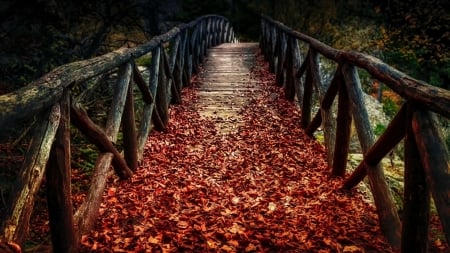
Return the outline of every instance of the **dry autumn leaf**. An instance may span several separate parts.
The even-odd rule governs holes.
[[[108,252],[115,248],[133,250],[140,245],[143,252],[320,252],[361,252],[378,249],[388,253],[393,251],[383,237],[377,224],[374,207],[363,200],[357,191],[347,195],[336,192],[343,180],[339,178],[330,178],[323,146],[307,136],[299,126],[301,113],[295,104],[284,99],[283,88],[274,85],[275,76],[268,71],[268,65],[258,53],[255,66],[251,68],[248,83],[241,84],[259,88],[247,94],[251,100],[238,111],[242,122],[235,133],[219,134],[214,121],[200,117],[197,109],[198,93],[197,82],[201,82],[201,76],[196,78],[193,85],[182,90],[183,103],[171,106],[169,126],[165,132],[152,131],[147,142],[143,162],[130,181],[110,181],[106,192],[101,215],[97,221],[95,230],[84,238],[81,252]],[[114,238],[133,238],[128,241],[118,240]]]

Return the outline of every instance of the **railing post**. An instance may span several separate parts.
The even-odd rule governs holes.
[[[334,150],[333,165],[332,174],[336,176],[344,176],[346,171],[348,154],[350,141],[351,127],[352,118],[351,113],[350,103],[345,82],[343,79],[342,74],[338,73],[337,80],[339,89],[338,104],[338,112],[336,128],[336,138]]]
[[[277,35],[277,31],[275,26],[271,26],[270,29],[270,52],[268,62],[269,60],[269,70],[271,73],[275,73],[276,67],[276,51]]]
[[[75,235],[74,227],[72,199],[71,198],[71,178],[70,119],[70,91],[65,89],[60,102],[61,117],[55,141],[53,144],[46,170],[47,205],[48,205],[50,231],[52,240],[53,252],[66,252],[73,253],[78,252],[78,241]]]
[[[131,79],[132,70],[132,66],[130,62],[129,62],[119,68],[118,80],[116,84],[114,93],[113,98],[113,103],[109,112],[108,115],[107,123],[105,127],[105,131],[111,139],[111,141],[115,143],[117,139],[117,133],[119,132],[120,124],[126,100],[126,95],[128,91],[128,87]]]
[[[138,167],[138,152],[137,137],[135,121],[134,101],[133,86],[133,82],[130,82],[129,84],[124,111],[122,118],[123,145],[124,155],[125,160],[127,164],[132,171],[136,171]]]
[[[414,108],[408,102],[406,122],[404,122],[406,130],[406,134],[404,144],[404,160],[405,164],[404,169],[404,198],[401,251],[404,252],[428,252],[429,211],[430,207],[429,187],[425,179],[426,175],[420,159],[421,155],[416,142],[412,125],[413,120],[412,117]]]
[[[280,31],[278,37],[278,42],[277,53],[278,51],[276,74],[276,84],[280,87],[284,86],[285,72],[286,51],[287,49],[286,36],[284,32]]]
[[[304,91],[301,109],[302,116],[301,119],[301,127],[305,129],[310,123],[311,121],[312,99],[313,91],[312,76],[310,63],[311,51],[309,51],[304,63],[306,67],[306,76],[304,84]]]
[[[148,134],[149,134],[151,125],[150,124],[153,117],[154,112],[154,108],[156,101],[156,97],[155,97],[157,89],[159,77],[160,52],[160,47],[157,47],[152,50],[152,56],[150,69],[149,86],[150,91],[154,99],[151,104],[146,104],[144,107],[143,114],[139,129],[139,132],[138,151],[139,149],[138,158],[142,159],[143,152],[145,144],[147,140]]]
[[[418,110],[414,112],[413,117],[412,127],[421,159],[421,163],[424,169],[426,182],[430,189],[441,223],[447,242],[450,242],[450,166],[449,153],[447,147],[443,141],[442,134],[439,128],[435,114],[424,110]]]
[[[374,199],[382,232],[393,247],[399,248],[401,243],[400,232],[401,224],[395,205],[384,175],[381,165],[379,164],[376,166],[370,166],[367,170],[370,185]],[[367,111],[364,105],[363,94],[358,74],[355,67],[343,64],[342,69],[350,100],[352,101],[351,105],[352,113],[363,153],[366,154],[374,143],[374,135],[369,120]]]

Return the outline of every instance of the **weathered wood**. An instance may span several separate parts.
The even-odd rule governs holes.
[[[295,70],[291,78],[293,79],[294,88],[294,92],[296,96],[297,100],[297,103],[300,107],[300,103],[302,103],[304,90],[303,91],[303,86],[300,77],[297,77],[298,70],[301,68],[302,57],[300,51],[298,40],[294,38],[291,38],[291,47],[292,51],[291,51],[293,59],[292,58],[293,64],[293,70]]]
[[[277,47],[277,51],[278,53],[277,60],[276,79],[276,85],[280,87],[284,87],[285,74],[286,54],[286,49],[287,47],[286,42],[286,38],[283,32],[278,34]]]
[[[296,72],[299,64],[296,58],[296,52],[295,52],[298,48],[298,44],[296,43],[296,39],[289,37],[288,40],[287,44],[286,61],[286,69],[285,96],[287,100],[292,101],[295,99],[296,92],[296,88],[298,84],[298,80],[296,77]]]
[[[347,162],[350,140],[351,128],[351,124],[352,120],[351,113],[350,103],[345,82],[340,82],[339,87],[338,107],[338,111],[336,133],[336,139],[335,143],[332,174],[336,176],[344,176],[347,166]]]
[[[354,171],[346,180],[343,185],[343,188],[348,189],[355,187],[358,183],[362,181],[367,174],[367,166],[376,166],[382,159],[384,157],[402,140],[405,135],[405,123],[407,119],[406,116],[407,114],[406,105],[403,105],[380,138],[376,142],[365,155],[364,160]]]
[[[331,107],[328,109],[324,108],[320,108],[323,128],[324,136],[324,140],[326,148],[328,165],[331,167],[333,166],[334,149],[335,145],[336,133],[336,122],[333,115],[333,108]],[[311,80],[313,85],[316,89],[318,93],[319,103],[322,103],[328,87],[322,83],[320,75],[319,64],[319,56],[316,51],[309,49],[309,64],[311,76]]]
[[[51,148],[59,125],[60,117],[60,106],[57,104],[51,108],[50,112],[44,114],[43,118],[36,127],[31,141],[18,179],[16,185],[17,189],[15,189],[12,205],[6,219],[2,225],[3,239],[17,243],[23,248],[26,239],[29,231],[29,223],[36,195],[40,187],[45,171],[46,164],[48,160]]]
[[[138,160],[142,160],[143,156],[143,154],[146,142],[151,129],[151,121],[154,109],[154,103],[150,104],[146,104],[144,107],[142,115],[142,119],[140,123],[138,134]]]
[[[381,165],[379,164],[375,166],[371,166],[367,169],[369,178],[369,182],[377,209],[377,212],[381,229],[384,234],[391,245],[396,248],[400,248],[401,241],[400,238],[400,220],[391,194],[387,185]],[[363,153],[366,154],[374,143],[374,135],[368,118],[368,114],[364,104],[363,95],[358,74],[355,67],[343,64],[342,69],[349,96],[351,103],[351,107],[354,120]]]
[[[110,174],[110,170],[111,162],[114,156],[112,153],[100,153],[96,160],[95,167],[88,193],[83,203],[74,214],[74,223],[76,230],[76,237],[78,241],[80,240],[82,235],[90,231],[93,227],[98,216],[98,211],[103,198],[103,195],[105,188],[107,180]]]
[[[181,96],[182,82],[181,78],[181,74],[179,64],[179,58],[181,58],[180,50],[181,46],[180,44],[181,36],[177,36],[175,40],[171,42],[171,47],[170,45],[171,51],[170,50],[169,64],[170,68],[169,72],[170,76],[171,81],[172,79],[171,92],[173,96],[171,102],[172,103],[176,104],[180,104],[182,99]]]
[[[56,68],[52,71],[30,84],[22,88],[1,96],[0,97],[0,129],[7,127],[13,126],[15,122],[29,118],[48,108],[59,101],[64,89],[74,84],[83,82],[110,70],[120,66],[149,52],[162,43],[168,42],[180,33],[198,26],[204,20],[214,18],[226,19],[222,17],[213,15],[205,15],[187,24],[181,24],[173,28],[168,32],[162,35],[153,37],[150,41],[140,46],[133,48],[121,48],[110,53],[87,60],[70,63]]]
[[[343,78],[342,72],[341,65],[339,65],[336,70],[332,80],[324,96],[323,97],[321,104],[321,108],[325,109],[326,110],[330,109],[333,104],[334,100],[338,93],[339,89],[344,82],[345,82]]]
[[[148,135],[150,132],[152,125],[149,123],[154,122],[161,119],[157,118],[153,115],[157,113],[155,109],[156,97],[153,102],[144,106],[142,118],[139,129],[138,140],[138,159],[141,160],[142,158],[145,145]],[[150,91],[153,97],[157,96],[156,95],[159,78],[160,53],[160,48],[158,47],[152,51],[152,56],[150,70],[150,74],[149,81]]]
[[[163,58],[164,70],[166,81],[166,91],[167,103],[169,104],[173,102],[175,103],[175,102],[179,103],[180,100],[181,102],[181,89],[179,92],[176,85],[174,85],[174,80],[172,68],[170,65],[169,58],[166,53],[165,50],[162,50],[162,54],[161,54]]]
[[[131,63],[129,62],[119,67],[119,75],[118,80],[116,85],[110,110],[108,114],[107,123],[105,127],[105,133],[111,133],[110,136],[112,137],[111,141],[116,143],[116,137],[120,127],[120,120],[121,120],[127,96],[128,87],[131,79],[132,67]]]
[[[137,66],[138,65],[133,64],[133,79],[134,81],[137,85],[142,95],[143,100],[146,104],[150,104],[152,103],[154,99],[152,95],[146,82],[142,76]]]
[[[25,162],[23,171],[23,189],[18,189],[18,201],[10,208],[13,215],[2,228],[5,234],[4,238],[19,236],[22,240],[26,237],[29,218],[35,193],[41,182],[43,174],[43,165],[47,160],[53,136],[56,131],[58,114],[55,108],[59,108],[57,104],[63,96],[63,91],[75,84],[85,82],[125,64],[121,69],[120,79],[111,111],[108,117],[105,132],[94,124],[86,129],[97,130],[92,132],[94,136],[100,134],[100,144],[109,148],[101,147],[102,152],[98,157],[92,182],[86,201],[81,205],[74,217],[74,223],[76,227],[76,235],[73,244],[72,239],[69,219],[70,213],[62,214],[64,221],[60,224],[55,223],[59,214],[52,214],[51,226],[54,231],[55,224],[61,228],[69,228],[65,232],[54,237],[64,237],[65,241],[55,241],[55,251],[62,251],[67,252],[64,247],[75,244],[85,232],[91,228],[95,221],[100,204],[112,160],[115,169],[122,162],[120,157],[112,142],[116,142],[122,116],[124,96],[127,90],[131,71],[135,71],[135,80],[142,92],[146,105],[144,109],[143,132],[145,136],[140,136],[140,143],[147,138],[151,116],[155,102],[150,93],[137,68],[129,68],[130,62],[178,36],[184,37],[183,47],[203,47],[203,53],[205,45],[212,45],[219,35],[217,30],[222,29],[218,24],[219,18],[227,28],[227,39],[234,39],[234,34],[228,20],[217,16],[209,15],[197,19],[187,24],[182,24],[174,28],[167,33],[156,37],[144,45],[132,49],[122,48],[102,56],[83,61],[75,62],[61,66],[26,87],[0,97],[0,129],[8,128],[21,121],[53,108],[49,122],[45,121],[38,126]],[[59,203],[69,210],[67,202],[62,201],[60,196],[65,194],[65,200],[70,199],[67,187],[57,193],[55,185],[65,184],[63,176],[67,179],[67,175],[55,175],[63,170],[68,171],[67,167],[70,162],[68,145],[64,146],[65,150],[60,149],[63,143],[67,143],[67,139],[59,139],[52,154],[55,158],[49,164],[49,205],[51,209]],[[173,56],[179,60],[180,77],[187,85],[190,81],[192,70],[192,48]],[[200,44],[189,44],[191,37],[189,31],[201,27],[206,23],[211,23],[211,36],[203,32],[202,37],[193,39]],[[79,120],[71,107],[74,124]],[[20,224],[15,224],[19,219],[25,221]],[[172,75],[173,67],[167,76]],[[171,88],[170,82],[165,88]],[[154,86],[154,95],[158,88]],[[68,138],[67,129],[64,138]],[[43,143],[35,143],[38,139]],[[140,148],[145,145],[139,143]],[[206,38],[210,41],[205,44]],[[85,113],[86,119],[90,120]]]
[[[274,20],[269,17],[263,15],[263,20],[264,18],[269,29],[277,30],[275,32],[283,32],[287,34],[307,43],[310,47],[329,59],[339,62],[345,62],[364,69],[368,71],[372,76],[386,85],[407,100],[410,100],[422,105],[426,106],[435,112],[450,117],[450,91],[431,85],[415,79],[396,69],[383,62],[379,59],[372,56],[361,53],[351,51],[349,52],[335,49],[311,37],[291,29],[280,22]]]
[[[60,104],[61,116],[59,127],[56,134],[56,138],[53,144],[46,170],[46,179],[47,201],[49,216],[49,222],[52,240],[53,252],[78,252],[78,248],[79,244],[75,236],[73,214],[73,209],[71,197],[71,171],[70,128],[70,92],[66,90],[63,94]]]
[[[123,145],[124,157],[127,164],[130,169],[134,172],[138,167],[138,159],[137,154],[138,156],[137,145],[137,136],[135,122],[134,103],[133,86],[130,82],[128,89],[126,101],[124,111],[122,118],[123,138]]]
[[[166,74],[165,65],[166,59],[164,50],[161,48],[159,72],[159,77],[156,98],[155,96],[156,101],[155,105],[161,120],[162,125],[155,124],[155,128],[159,131],[164,131],[167,127],[169,117],[168,108],[169,110],[168,95],[168,89],[170,84]]]
[[[347,61],[355,65],[365,69],[375,78],[386,85],[398,94],[407,100],[412,101],[418,105],[425,106],[431,110],[450,118],[450,91],[436,86],[433,86],[422,81],[417,80],[393,68],[375,57],[356,52],[346,53],[343,52],[341,56]]]
[[[428,241],[430,206],[430,199],[429,188],[425,178],[425,171],[421,161],[421,153],[419,152],[412,127],[412,118],[413,110],[412,106],[408,106],[407,111],[407,115],[404,128],[406,128],[406,134],[404,144],[404,160],[405,164],[404,175],[404,187],[403,210],[402,237],[401,252],[407,253],[412,252],[419,252],[428,253]]]
[[[128,167],[125,161],[121,156],[120,153],[113,144],[113,142],[109,139],[113,139],[113,135],[108,135],[98,126],[90,119],[86,111],[82,108],[80,104],[74,102],[71,106],[71,113],[72,123],[94,144],[98,147],[101,152],[109,152],[114,155],[112,163],[116,173],[120,178],[125,179],[131,177],[133,173]]]
[[[303,101],[301,109],[301,126],[302,128],[306,128],[311,121],[312,99],[313,92],[313,88],[312,71],[310,65],[310,53],[312,52],[308,52],[308,56],[305,58],[309,60],[306,64],[306,77],[304,85],[304,90]]]
[[[426,181],[429,187],[435,203],[446,238],[447,241],[450,241],[450,168],[449,153],[445,144],[443,141],[442,134],[439,130],[437,120],[435,115],[427,111],[419,110],[413,114],[413,121],[412,126],[415,138],[419,151],[423,167],[425,171]]]
[[[322,114],[321,110],[318,110],[315,116],[309,125],[305,128],[305,132],[308,136],[313,137],[314,132],[319,128],[322,123]]]

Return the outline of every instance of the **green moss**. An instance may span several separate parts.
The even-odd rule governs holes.
[[[151,54],[146,54],[136,59],[135,62],[138,66],[145,66],[149,67],[151,64],[151,58],[152,60]]]

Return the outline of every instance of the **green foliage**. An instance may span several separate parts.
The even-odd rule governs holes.
[[[151,58],[152,60],[151,54],[147,54],[145,55],[144,55],[136,59],[135,62],[138,66],[143,66],[150,67],[151,65]]]
[[[388,97],[383,99],[383,110],[386,115],[391,118],[393,118],[399,110],[399,109],[398,105],[390,98]]]
[[[380,136],[385,132],[386,128],[386,126],[382,124],[376,124],[375,129],[374,127],[374,131],[375,135]]]
[[[429,1],[422,0],[416,1],[406,0],[408,1],[394,1],[384,10],[387,17],[382,28],[382,37],[380,41],[381,49],[384,51],[385,59],[389,64],[394,64],[401,70],[414,77],[425,81],[433,85],[442,87],[447,89],[450,88],[449,80],[450,78],[450,50],[447,49],[450,44],[450,2],[446,0],[435,0],[431,5]]]

